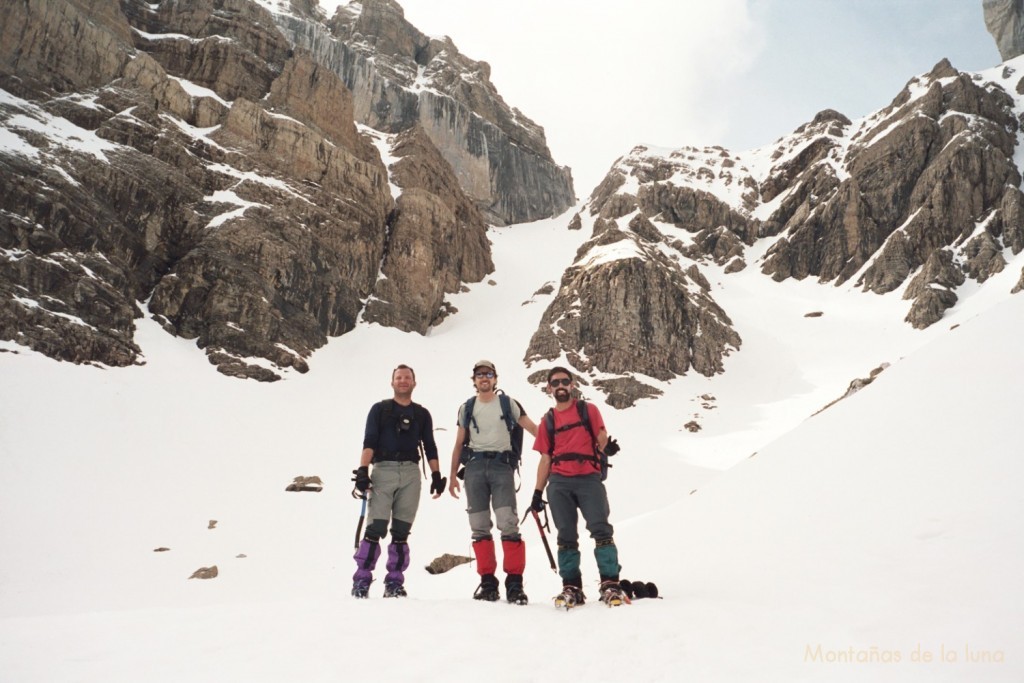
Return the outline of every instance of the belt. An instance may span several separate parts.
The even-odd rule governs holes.
[[[390,451],[382,450],[375,453],[372,460],[373,462],[390,461],[399,461],[418,462],[419,458],[419,451]]]
[[[507,459],[513,457],[512,451],[478,451],[470,450],[469,453],[468,460],[471,461],[477,459]]]

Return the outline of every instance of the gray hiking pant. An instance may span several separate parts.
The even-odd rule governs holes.
[[[613,527],[608,521],[610,510],[606,489],[598,474],[568,477],[552,473],[549,479],[546,492],[553,520],[556,526],[558,546],[568,548],[577,548],[579,536],[578,529],[578,511],[582,514],[591,537],[596,541],[606,541],[613,538]]]
[[[514,479],[514,471],[511,466],[496,459],[477,458],[470,461],[465,468],[464,482],[468,507],[467,509],[473,541],[491,537],[492,525],[491,510],[493,505],[494,515],[502,540],[520,540]]]
[[[391,531],[392,541],[398,543],[406,542],[417,513],[422,485],[419,463],[408,462],[384,461],[372,465],[371,480],[372,489],[367,508],[367,516],[370,520],[366,532],[366,537],[372,540],[378,540],[387,534],[389,519],[391,523]]]

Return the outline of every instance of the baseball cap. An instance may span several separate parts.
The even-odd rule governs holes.
[[[480,360],[475,363],[473,368],[474,372],[480,368],[487,368],[491,370],[496,374],[496,370],[495,366],[491,361],[487,360]]]

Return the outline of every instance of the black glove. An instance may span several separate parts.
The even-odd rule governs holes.
[[[442,477],[439,471],[433,471],[431,474],[432,481],[430,487],[430,493],[441,495],[445,491],[447,484],[447,478]]]
[[[605,447],[603,449],[604,454],[608,456],[612,456],[619,452],[620,448],[616,440],[610,437],[606,443]]]
[[[362,466],[357,469],[353,470],[355,487],[359,492],[364,494],[370,486],[370,479],[367,466]]]
[[[536,512],[543,512],[545,508],[546,503],[542,499],[542,490],[535,490],[531,502],[530,509]]]

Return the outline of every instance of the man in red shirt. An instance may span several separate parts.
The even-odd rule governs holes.
[[[547,391],[554,397],[556,404],[551,412],[553,417],[553,442],[545,425],[539,426],[533,448],[540,453],[536,485],[531,508],[539,512],[544,509],[543,492],[546,485],[549,506],[557,529],[559,573],[564,583],[563,592],[555,598],[556,606],[572,607],[584,603],[580,565],[578,514],[582,514],[587,528],[596,544],[595,553],[601,581],[601,600],[610,605],[622,604],[624,598],[619,583],[620,564],[613,538],[613,526],[608,522],[609,506],[606,489],[602,480],[600,458],[609,440],[603,419],[597,407],[590,402],[585,403],[589,425],[584,424],[573,395],[574,382],[570,371],[562,367],[556,367],[549,371]]]

